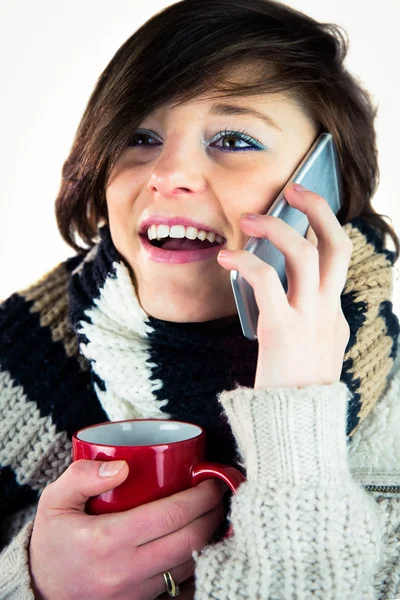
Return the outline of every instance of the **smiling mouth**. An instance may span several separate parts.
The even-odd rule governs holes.
[[[199,239],[191,240],[187,238],[171,238],[169,237],[158,240],[157,239],[149,240],[146,235],[149,243],[154,247],[160,248],[166,250],[174,251],[195,250],[205,250],[214,247],[223,245],[216,242],[210,242],[207,240],[203,241]]]

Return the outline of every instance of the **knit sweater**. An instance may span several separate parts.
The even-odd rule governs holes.
[[[344,226],[354,248],[341,304],[352,333],[346,349],[340,381],[327,385],[253,390],[257,357],[257,342],[243,338],[238,320],[219,328],[213,323],[171,323],[148,316],[139,305],[129,268],[112,243],[108,227],[102,227],[100,240],[91,250],[66,260],[35,284],[7,299],[0,308],[0,531],[3,550],[0,556],[0,598],[33,599],[28,566],[28,548],[37,502],[44,487],[59,477],[71,462],[71,438],[73,431],[98,422],[131,418],[171,418],[200,424],[208,431],[208,459],[239,467],[247,478],[227,505],[226,526],[231,521],[235,535],[221,540],[224,529],[200,552],[195,552],[195,599],[296,600],[321,597],[327,600],[366,599],[386,600],[400,596],[400,385],[399,320],[392,310],[393,254],[384,248],[378,235],[359,218]]]

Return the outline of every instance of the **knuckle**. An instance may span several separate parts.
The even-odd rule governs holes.
[[[319,260],[319,252],[316,246],[307,241],[300,244],[298,250],[294,254],[294,256],[300,256],[302,260],[311,261],[315,261]]]
[[[258,280],[261,274],[263,276],[272,277],[276,274],[276,270],[272,266],[265,262],[257,258],[254,254],[247,250],[246,249],[246,254],[250,256],[246,267],[248,276],[254,281]]]
[[[54,494],[56,490],[57,480],[51,483],[50,483],[44,488],[40,494],[38,505],[38,509],[37,511],[39,514],[42,510],[46,510],[52,508],[54,501]]]
[[[119,569],[112,569],[106,567],[98,570],[98,576],[96,577],[99,597],[104,597],[104,595],[108,598],[115,598],[119,597],[124,590],[126,583]]]
[[[94,557],[94,560],[100,559],[108,556],[110,549],[110,544],[101,527],[98,526],[92,522],[91,526],[81,527],[77,536],[79,543],[81,549]]]
[[[352,255],[353,248],[353,244],[349,237],[344,238],[342,237],[336,241],[335,245],[335,249],[336,253],[341,254],[342,254],[347,257]]]
[[[213,478],[212,479],[210,478],[211,479],[206,479],[202,481],[198,484],[197,488],[203,488],[207,490],[208,491],[212,491],[215,486],[215,484],[217,480]]]
[[[188,511],[185,505],[178,502],[174,502],[167,505],[166,509],[163,515],[163,519],[167,530],[175,531],[175,530],[183,528],[186,524],[188,520]]]
[[[90,548],[91,554],[93,554],[101,561],[107,558],[111,555],[112,551],[112,545],[110,540],[110,536],[100,527],[95,527],[93,532],[93,528],[87,530],[86,541],[86,545]]]
[[[83,524],[78,528],[74,529],[74,539],[83,553],[87,553],[93,557],[93,564],[104,564],[104,560],[108,559],[114,555],[116,549],[112,529],[103,526],[103,520],[95,517],[88,517]]]
[[[66,472],[67,473],[73,476],[78,476],[88,471],[88,463],[90,462],[84,459],[80,459],[72,462],[67,469]]]
[[[310,191],[307,201],[308,206],[310,207],[312,211],[318,211],[320,206],[321,207],[327,203],[326,199],[322,196],[313,192]]]
[[[205,536],[203,528],[194,527],[189,530],[186,540],[187,551],[190,556],[194,550],[200,550],[204,547],[208,540],[209,536]]]
[[[260,269],[264,277],[266,277],[268,280],[273,279],[279,279],[276,269],[271,265],[265,262],[262,262],[261,266],[260,264]]]
[[[228,485],[223,481],[219,479],[215,478],[211,478],[204,481],[199,484],[207,491],[206,499],[209,505],[209,509],[210,509],[217,505],[220,501],[222,496],[224,495],[228,488]]]
[[[93,561],[90,569],[86,574],[88,586],[89,586],[91,597],[98,598],[109,598],[120,597],[118,596],[123,590],[123,586],[124,582],[119,569],[115,569],[115,564],[112,569],[107,563],[101,564],[93,564]]]
[[[40,495],[40,497],[38,505],[38,509],[42,506],[47,506],[51,504],[52,493],[54,484],[54,482],[49,484],[43,489],[43,490]]]
[[[186,539],[187,551],[190,555],[195,550],[201,550],[207,543],[212,535],[224,519],[225,513],[223,502],[221,501],[218,505],[198,519],[195,522],[192,527],[188,528],[188,533]]]

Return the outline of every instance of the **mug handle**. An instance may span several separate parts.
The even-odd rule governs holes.
[[[192,486],[196,486],[205,480],[212,478],[216,478],[220,479],[226,483],[234,494],[236,493],[238,488],[246,479],[242,473],[238,469],[224,464],[207,462],[199,462],[194,467],[192,471]],[[231,523],[223,539],[230,538],[233,534],[233,528]]]

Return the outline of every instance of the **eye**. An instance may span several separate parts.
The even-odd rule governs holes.
[[[144,146],[156,146],[162,144],[154,136],[151,132],[136,132],[130,139],[127,144],[129,147]],[[151,140],[159,143],[146,143],[145,139]]]
[[[267,148],[252,137],[248,135],[246,131],[234,131],[224,130],[212,138],[211,142],[207,143],[207,146],[216,148],[220,151],[225,152],[232,152],[254,150],[264,150]],[[128,142],[128,147],[136,147],[140,146],[145,147],[158,146],[162,144],[151,132],[141,131],[143,132],[135,132]],[[220,146],[214,145],[222,140],[228,140],[228,144]],[[234,144],[238,142],[246,144],[238,147]]]
[[[223,152],[232,152],[254,150],[262,150],[267,149],[262,144],[250,136],[248,135],[246,131],[236,132],[238,131],[230,131],[226,130],[217,134],[210,143],[210,147],[214,147]],[[228,140],[228,144],[221,146],[211,146],[216,142],[222,141],[220,140]],[[234,141],[244,142],[247,146],[236,147]]]

